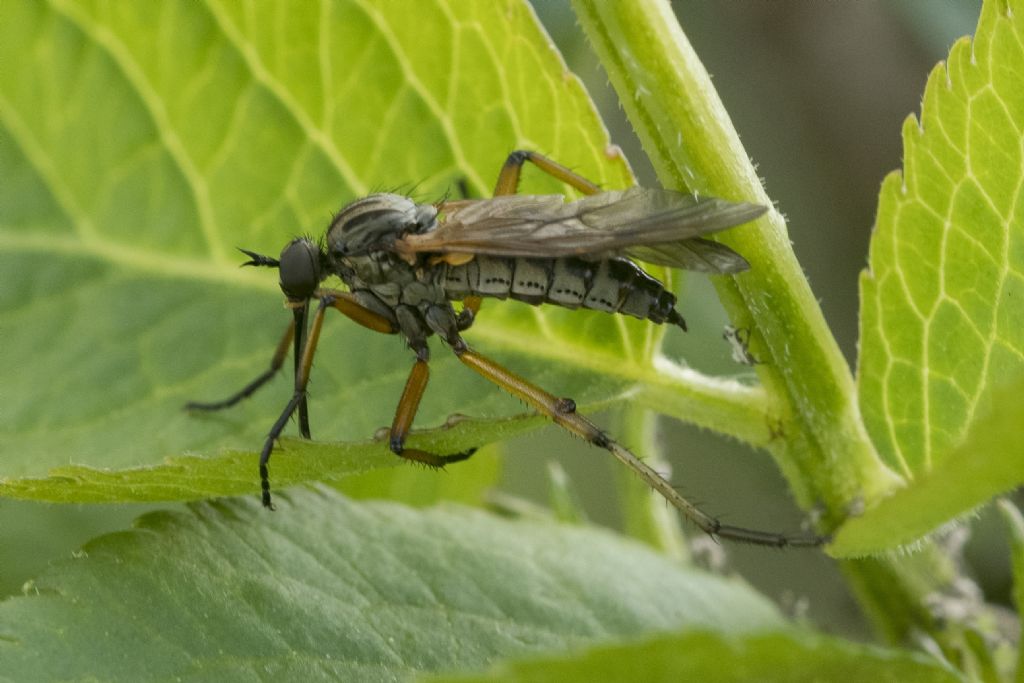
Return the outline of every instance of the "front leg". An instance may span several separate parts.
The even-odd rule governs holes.
[[[327,297],[323,297],[318,307],[300,357],[296,365],[295,387],[293,395],[279,417],[272,426],[264,443],[259,462],[259,470],[263,507],[274,510],[270,488],[268,465],[275,443],[283,431],[288,421],[300,405],[304,403],[310,370],[322,327],[325,310],[334,303]]]
[[[325,313],[328,308],[333,308],[366,328],[383,333],[393,334],[398,332],[397,321],[386,317],[361,305],[353,294],[332,290],[317,290],[320,302],[308,334],[304,336],[301,348],[296,347],[295,383],[293,396],[271,428],[261,452],[259,467],[263,506],[273,510],[269,478],[268,464],[275,444],[296,409],[300,410],[300,431],[308,437],[308,423],[301,416],[306,399],[306,390],[313,359],[319,339]],[[301,310],[308,310],[308,302],[304,302]],[[295,327],[300,328],[299,318],[297,313]]]

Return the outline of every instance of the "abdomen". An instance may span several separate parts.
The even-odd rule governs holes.
[[[621,313],[659,323],[669,322],[685,326],[679,314],[674,310],[675,298],[663,285],[630,260],[620,258],[591,261],[573,257],[550,259],[493,257],[478,255],[470,262],[457,266],[446,265],[439,279],[449,299],[460,300],[470,295],[503,299],[510,298],[535,305],[546,303],[573,309],[581,307],[612,313]]]

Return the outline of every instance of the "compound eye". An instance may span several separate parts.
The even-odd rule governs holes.
[[[296,300],[305,300],[311,298],[322,279],[320,275],[320,251],[309,239],[299,238],[289,243],[281,253],[279,270],[280,276],[280,287],[289,299]]]

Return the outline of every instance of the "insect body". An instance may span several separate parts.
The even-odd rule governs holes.
[[[541,155],[528,152],[512,152],[499,175],[494,198],[421,204],[396,194],[373,194],[345,206],[332,221],[321,246],[306,238],[292,240],[277,259],[245,251],[252,258],[246,265],[276,267],[293,319],[274,355],[269,369],[233,396],[217,403],[189,403],[191,409],[212,410],[228,407],[256,391],[279,369],[293,340],[295,351],[295,392],[270,431],[261,454],[260,471],[264,506],[272,507],[267,463],[276,441],[293,414],[298,412],[301,435],[310,438],[305,390],[326,309],[333,308],[373,331],[402,335],[416,357],[391,426],[389,444],[395,455],[436,467],[467,458],[473,451],[441,455],[404,446],[429,377],[429,336],[441,337],[462,363],[524,401],[572,433],[614,454],[709,535],[772,546],[810,546],[822,543],[820,537],[794,537],[724,525],[687,501],[661,476],[576,411],[573,400],[556,397],[471,349],[460,334],[470,328],[484,298],[513,299],[535,305],[546,304],[624,314],[685,329],[685,322],[675,308],[675,297],[630,258],[635,257],[648,262],[714,273],[735,273],[749,266],[739,254],[700,236],[744,223],[762,214],[763,207],[646,188],[602,192],[592,183]],[[560,196],[516,196],[521,167],[527,161],[586,194],[583,199],[568,203]],[[340,277],[349,291],[321,288],[321,282],[332,274]],[[319,301],[309,324],[310,301]],[[451,302],[464,302],[458,312]]]
[[[612,313],[621,313],[659,323],[672,322],[685,328],[685,323],[674,309],[675,297],[664,289],[663,285],[628,259],[611,258],[595,262],[576,257],[550,259],[479,256],[465,264],[455,266],[449,265],[439,273],[446,295],[451,299],[463,300],[468,296],[510,298],[535,305],[546,303],[573,309],[581,307]]]

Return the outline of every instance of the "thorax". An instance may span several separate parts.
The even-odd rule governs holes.
[[[434,269],[423,256],[410,263],[390,250],[395,241],[405,235],[427,232],[436,228],[437,208],[428,204],[417,204],[408,198],[399,195],[384,193],[369,196],[347,205],[335,218],[327,234],[327,251],[331,267],[354,292],[370,292],[392,309],[401,304],[415,306],[446,301],[443,288],[434,283]]]

